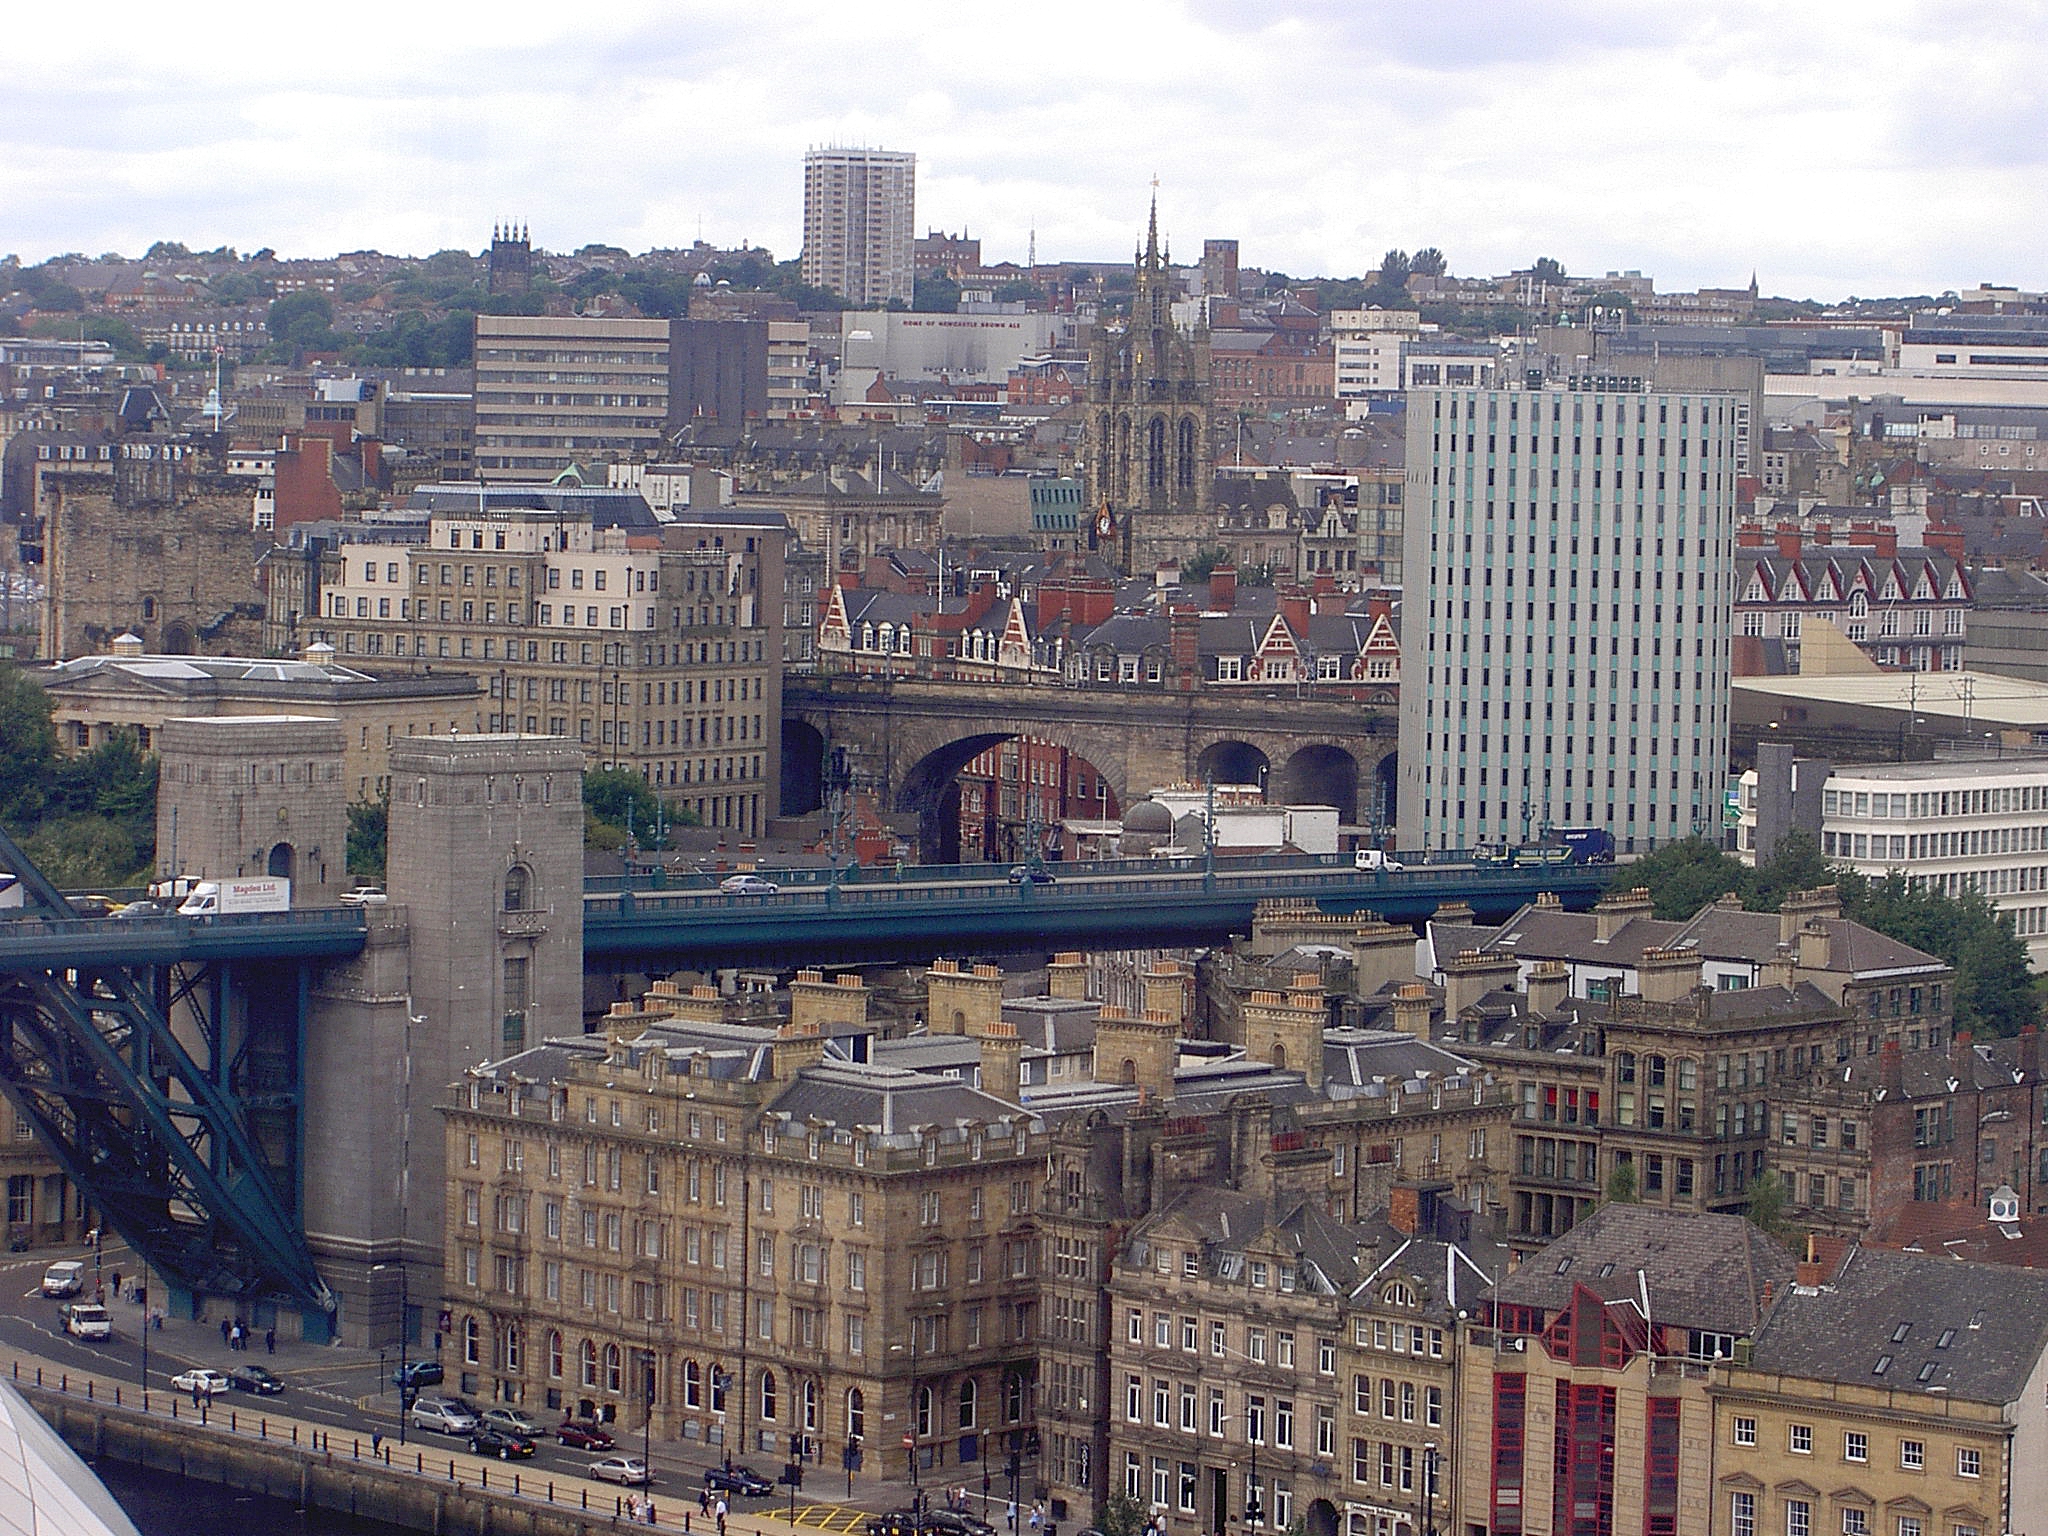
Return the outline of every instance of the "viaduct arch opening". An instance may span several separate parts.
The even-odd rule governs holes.
[[[1196,781],[1204,783],[1250,785],[1265,790],[1271,773],[1270,760],[1265,752],[1244,741],[1226,740],[1212,743],[1201,752],[1196,761]]]
[[[1357,823],[1360,797],[1360,777],[1357,761],[1349,751],[1333,745],[1315,744],[1301,748],[1291,755],[1275,779],[1268,798],[1288,804],[1334,805],[1343,824]]]
[[[1109,820],[1122,817],[1123,802],[1106,774],[1096,764],[1072,749],[1024,733],[986,732],[961,738],[930,751],[906,773],[897,791],[895,810],[918,814],[918,852],[922,862],[1005,862],[1062,857],[1061,825],[1069,820]]]
[[[817,728],[802,720],[785,718],[782,723],[780,777],[781,785],[780,804],[783,815],[796,816],[818,811],[824,806],[827,753],[826,739]]]

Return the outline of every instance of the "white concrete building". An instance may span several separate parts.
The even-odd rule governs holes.
[[[1692,834],[1717,817],[1725,764],[1737,454],[1748,401],[1734,394],[1538,389],[1421,389],[1409,393],[1405,500],[1403,649],[1398,820],[1402,847],[1456,848],[1533,839],[1546,825],[1609,827],[1622,850],[1641,852]]]
[[[2013,756],[1964,761],[1934,761],[1838,768],[1831,774],[1822,792],[1821,852],[1827,857],[1873,878],[1899,870],[1916,884],[1956,896],[1973,889],[2010,918],[2036,969],[2048,969],[2048,756]]]
[[[800,272],[805,283],[835,291],[855,306],[880,306],[895,298],[910,303],[914,286],[915,154],[897,151],[831,147],[807,151],[804,160],[804,239]]]
[[[1424,331],[1418,311],[1332,310],[1329,319],[1334,360],[1335,396],[1340,401],[1358,403],[1346,407],[1352,415],[1364,415],[1365,403],[1375,394],[1393,394],[1404,388],[1402,366],[1405,348]]]

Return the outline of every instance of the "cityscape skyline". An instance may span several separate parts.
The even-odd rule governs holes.
[[[1119,259],[1155,175],[1163,179],[1162,232],[1189,260],[1205,236],[1239,238],[1247,264],[1307,276],[1367,272],[1387,247],[1440,246],[1458,273],[1506,272],[1548,254],[1575,272],[1638,268],[1671,288],[1738,284],[1756,269],[1765,292],[1806,299],[1932,293],[1981,281],[2048,286],[2026,235],[2043,194],[2029,177],[2042,153],[2025,123],[2042,46],[2014,7],[1946,17],[1821,5],[1793,16],[1741,4],[1678,12],[1562,0],[1505,18],[1306,3],[1254,18],[1198,0],[1157,0],[1104,13],[1056,9],[1033,16],[1053,50],[1017,45],[984,19],[816,9],[770,35],[745,18],[613,4],[594,21],[515,12],[486,37],[468,7],[424,17],[374,5],[357,20],[358,41],[403,40],[347,73],[313,37],[231,4],[203,38],[114,26],[88,41],[48,15],[24,17],[18,44],[44,63],[0,104],[0,197],[18,213],[1,245],[30,263],[65,251],[138,253],[157,239],[309,255],[368,247],[420,255],[461,245],[510,210],[558,249],[598,240],[632,248],[751,241],[793,258],[801,240],[803,149],[822,144],[882,144],[919,155],[920,228],[969,228],[993,258],[1074,260]]]

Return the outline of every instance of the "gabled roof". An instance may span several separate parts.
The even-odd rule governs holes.
[[[1798,1286],[1780,1298],[1755,1340],[1753,1363],[1757,1369],[1810,1379],[2004,1405],[2018,1401],[2048,1344],[2048,1273],[1861,1247],[1852,1249],[1835,1277],[1817,1287]]]

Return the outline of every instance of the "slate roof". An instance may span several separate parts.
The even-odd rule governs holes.
[[[1566,1306],[1579,1285],[1608,1302],[1629,1301],[1639,1297],[1638,1269],[1647,1288],[1652,1321],[1656,1324],[1745,1336],[1753,1334],[1762,1316],[1765,1286],[1781,1291],[1794,1279],[1793,1256],[1742,1217],[1680,1212],[1632,1203],[1610,1203],[1535,1254],[1493,1288],[1495,1302],[1556,1311]]]
[[[1861,1247],[1852,1249],[1834,1279],[1816,1288],[1798,1287],[1780,1298],[1755,1341],[1753,1364],[1759,1370],[1896,1391],[1944,1392],[1947,1396],[2003,1405],[2018,1401],[2048,1341],[2048,1274],[2004,1265],[1962,1263],[1949,1259]]]
[[[1419,1091],[1416,1082],[1426,1073],[1455,1085],[1468,1086],[1485,1075],[1476,1065],[1441,1046],[1398,1031],[1332,1027],[1323,1034],[1323,1065],[1325,1088],[1331,1097],[1384,1096],[1395,1083],[1405,1091]]]
[[[922,1127],[933,1126],[951,1128],[973,1124],[1000,1124],[1016,1119],[1019,1108],[956,1079],[888,1066],[826,1062],[802,1069],[788,1088],[774,1098],[770,1111],[803,1123],[815,1121],[846,1129],[863,1128],[887,1136],[913,1138]]]
[[[1212,1275],[1220,1253],[1241,1253],[1249,1246],[1267,1238],[1295,1259],[1297,1276],[1307,1288],[1325,1295],[1346,1292],[1359,1280],[1358,1257],[1364,1235],[1298,1195],[1271,1197],[1207,1183],[1187,1190],[1132,1232],[1132,1251],[1156,1236],[1199,1240]]]

